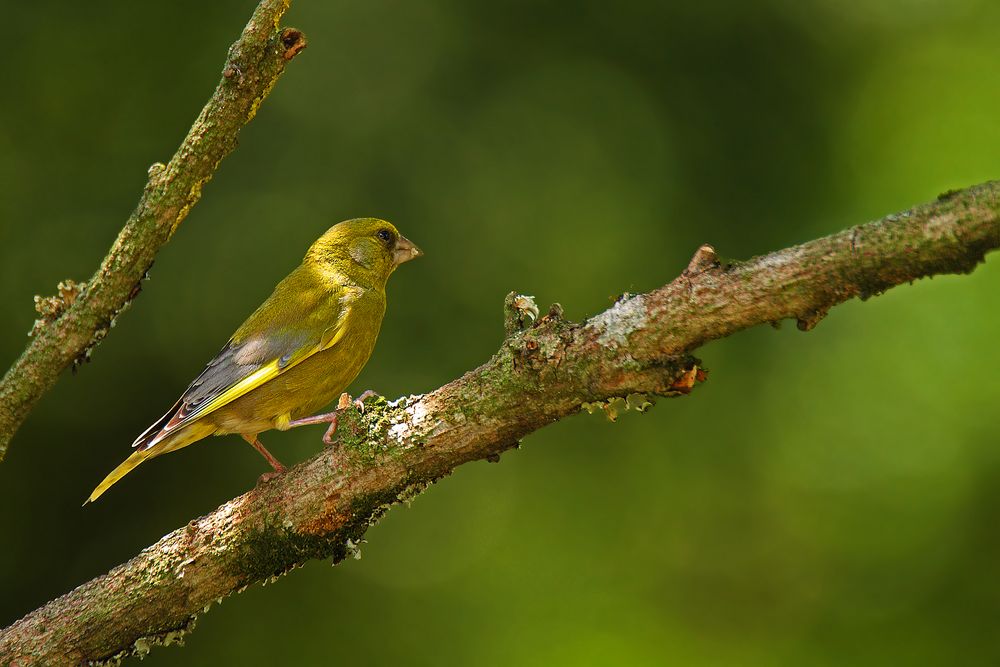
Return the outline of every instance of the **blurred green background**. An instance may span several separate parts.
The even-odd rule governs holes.
[[[370,214],[391,219],[428,253],[393,276],[382,339],[353,391],[371,387],[391,397],[430,390],[487,359],[502,339],[501,299],[513,288],[562,305],[574,320],[601,311],[620,291],[647,291],[676,277],[700,242],[712,242],[724,256],[746,257],[806,240],[934,198],[941,191],[1000,177],[1000,5],[990,0],[763,0],[755,2],[322,2],[297,0],[286,20],[310,39],[152,270],[142,295],[78,375],[64,377],[25,424],[0,468],[0,626],[122,561],[161,536],[252,486],[266,464],[237,437],[215,439],[144,465],[93,506],[79,507],[94,485],[129,452],[130,441],[163,411],[324,229],[340,219]],[[470,464],[370,530],[361,561],[311,564],[267,588],[253,587],[200,619],[185,648],[154,649],[148,664],[258,664],[561,665],[910,665],[997,664],[996,618],[1000,610],[1000,478],[998,256],[970,276],[938,278],[835,309],[813,333],[757,328],[702,349],[711,379],[691,396],[609,424],[600,415],[574,417],[531,436],[499,465]],[[32,295],[53,293],[59,279],[89,277],[138,198],[150,163],[168,160],[219,77],[226,49],[250,14],[252,0],[7,3],[0,115],[0,360],[4,367],[19,355],[33,320]],[[305,459],[320,447],[318,428],[266,436],[263,441],[286,463]]]

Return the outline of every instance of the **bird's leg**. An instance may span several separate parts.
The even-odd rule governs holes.
[[[288,422],[288,428],[293,428],[301,426],[323,423],[329,423],[335,420],[338,413],[339,412],[335,411],[334,412],[324,413],[308,417],[306,417]]]
[[[265,448],[256,435],[249,435],[243,434],[241,437],[258,451],[268,462],[273,467],[273,472],[269,473],[265,473],[259,478],[258,483],[266,482],[285,472],[286,468]]]
[[[330,412],[294,420],[289,422],[288,428],[323,423],[330,423],[322,438],[323,442],[327,445],[333,445],[333,436],[337,428],[338,422],[338,416],[341,409],[339,405],[337,410]]]
[[[356,399],[352,400],[347,392],[342,393],[338,400],[337,407],[334,411],[290,421],[287,428],[324,423],[329,423],[328,427],[322,438],[323,442],[328,446],[334,443],[333,437],[337,429],[339,414],[353,405],[363,414],[364,408],[364,401],[379,394],[371,390],[366,390]]]

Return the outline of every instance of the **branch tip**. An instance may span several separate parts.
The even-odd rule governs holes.
[[[684,276],[691,276],[699,274],[716,267],[720,265],[719,259],[713,246],[708,244],[704,244],[696,250],[684,272]]]
[[[829,311],[829,307],[827,306],[801,317],[797,318],[796,325],[799,331],[806,332],[810,331],[813,329],[826,317]]]
[[[559,322],[563,320],[564,316],[564,310],[560,303],[553,303],[550,306],[546,314],[542,316],[533,323],[533,327],[538,327],[550,322]]]
[[[504,303],[504,325],[505,331],[508,336],[526,328],[528,324],[538,321],[539,311],[533,296],[520,294],[512,290],[506,297]]]

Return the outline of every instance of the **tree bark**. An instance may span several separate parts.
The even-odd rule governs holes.
[[[394,503],[408,500],[462,463],[480,459],[495,460],[529,433],[584,408],[622,409],[647,406],[641,396],[685,394],[706,378],[698,360],[687,356],[702,344],[756,325],[795,318],[801,330],[812,329],[833,306],[857,296],[865,299],[895,286],[940,273],[970,273],[988,252],[1000,247],[1000,183],[993,182],[943,196],[931,204],[744,262],[721,264],[709,246],[700,248],[685,271],[669,284],[643,295],[625,295],[607,311],[579,324],[564,320],[557,305],[533,322],[531,298],[513,295],[507,301],[508,336],[490,361],[431,393],[388,403],[378,398],[362,412],[350,407],[342,415],[338,444],[171,533],[124,564],[40,608],[0,632],[0,662],[13,665],[72,663],[109,659],[148,651],[152,644],[177,641],[212,604],[256,582],[268,581],[314,558],[345,559],[373,523]]]
[[[34,299],[41,318],[36,321],[30,344],[0,382],[0,462],[4,459],[11,439],[41,396],[53,386],[63,370],[87,360],[92,349],[105,337],[119,316],[135,298],[159,248],[168,241],[200,197],[202,188],[211,178],[223,159],[236,147],[239,130],[252,119],[288,63],[307,44],[300,30],[278,27],[291,0],[261,0],[239,39],[230,47],[220,82],[171,160],[165,165],[157,163],[149,168],[149,178],[139,202],[95,274],[86,283],[60,282],[58,296]]]

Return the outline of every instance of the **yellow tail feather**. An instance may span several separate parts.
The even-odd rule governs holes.
[[[182,448],[214,433],[216,429],[213,425],[198,421],[191,425],[181,428],[149,448],[135,451],[124,461],[110,473],[106,477],[94,490],[84,504],[95,501],[109,488],[145,460]]]
[[[109,488],[142,462],[161,452],[155,452],[151,449],[136,451],[132,454],[109,474],[105,478],[94,490],[84,504],[95,501],[99,497]]]

